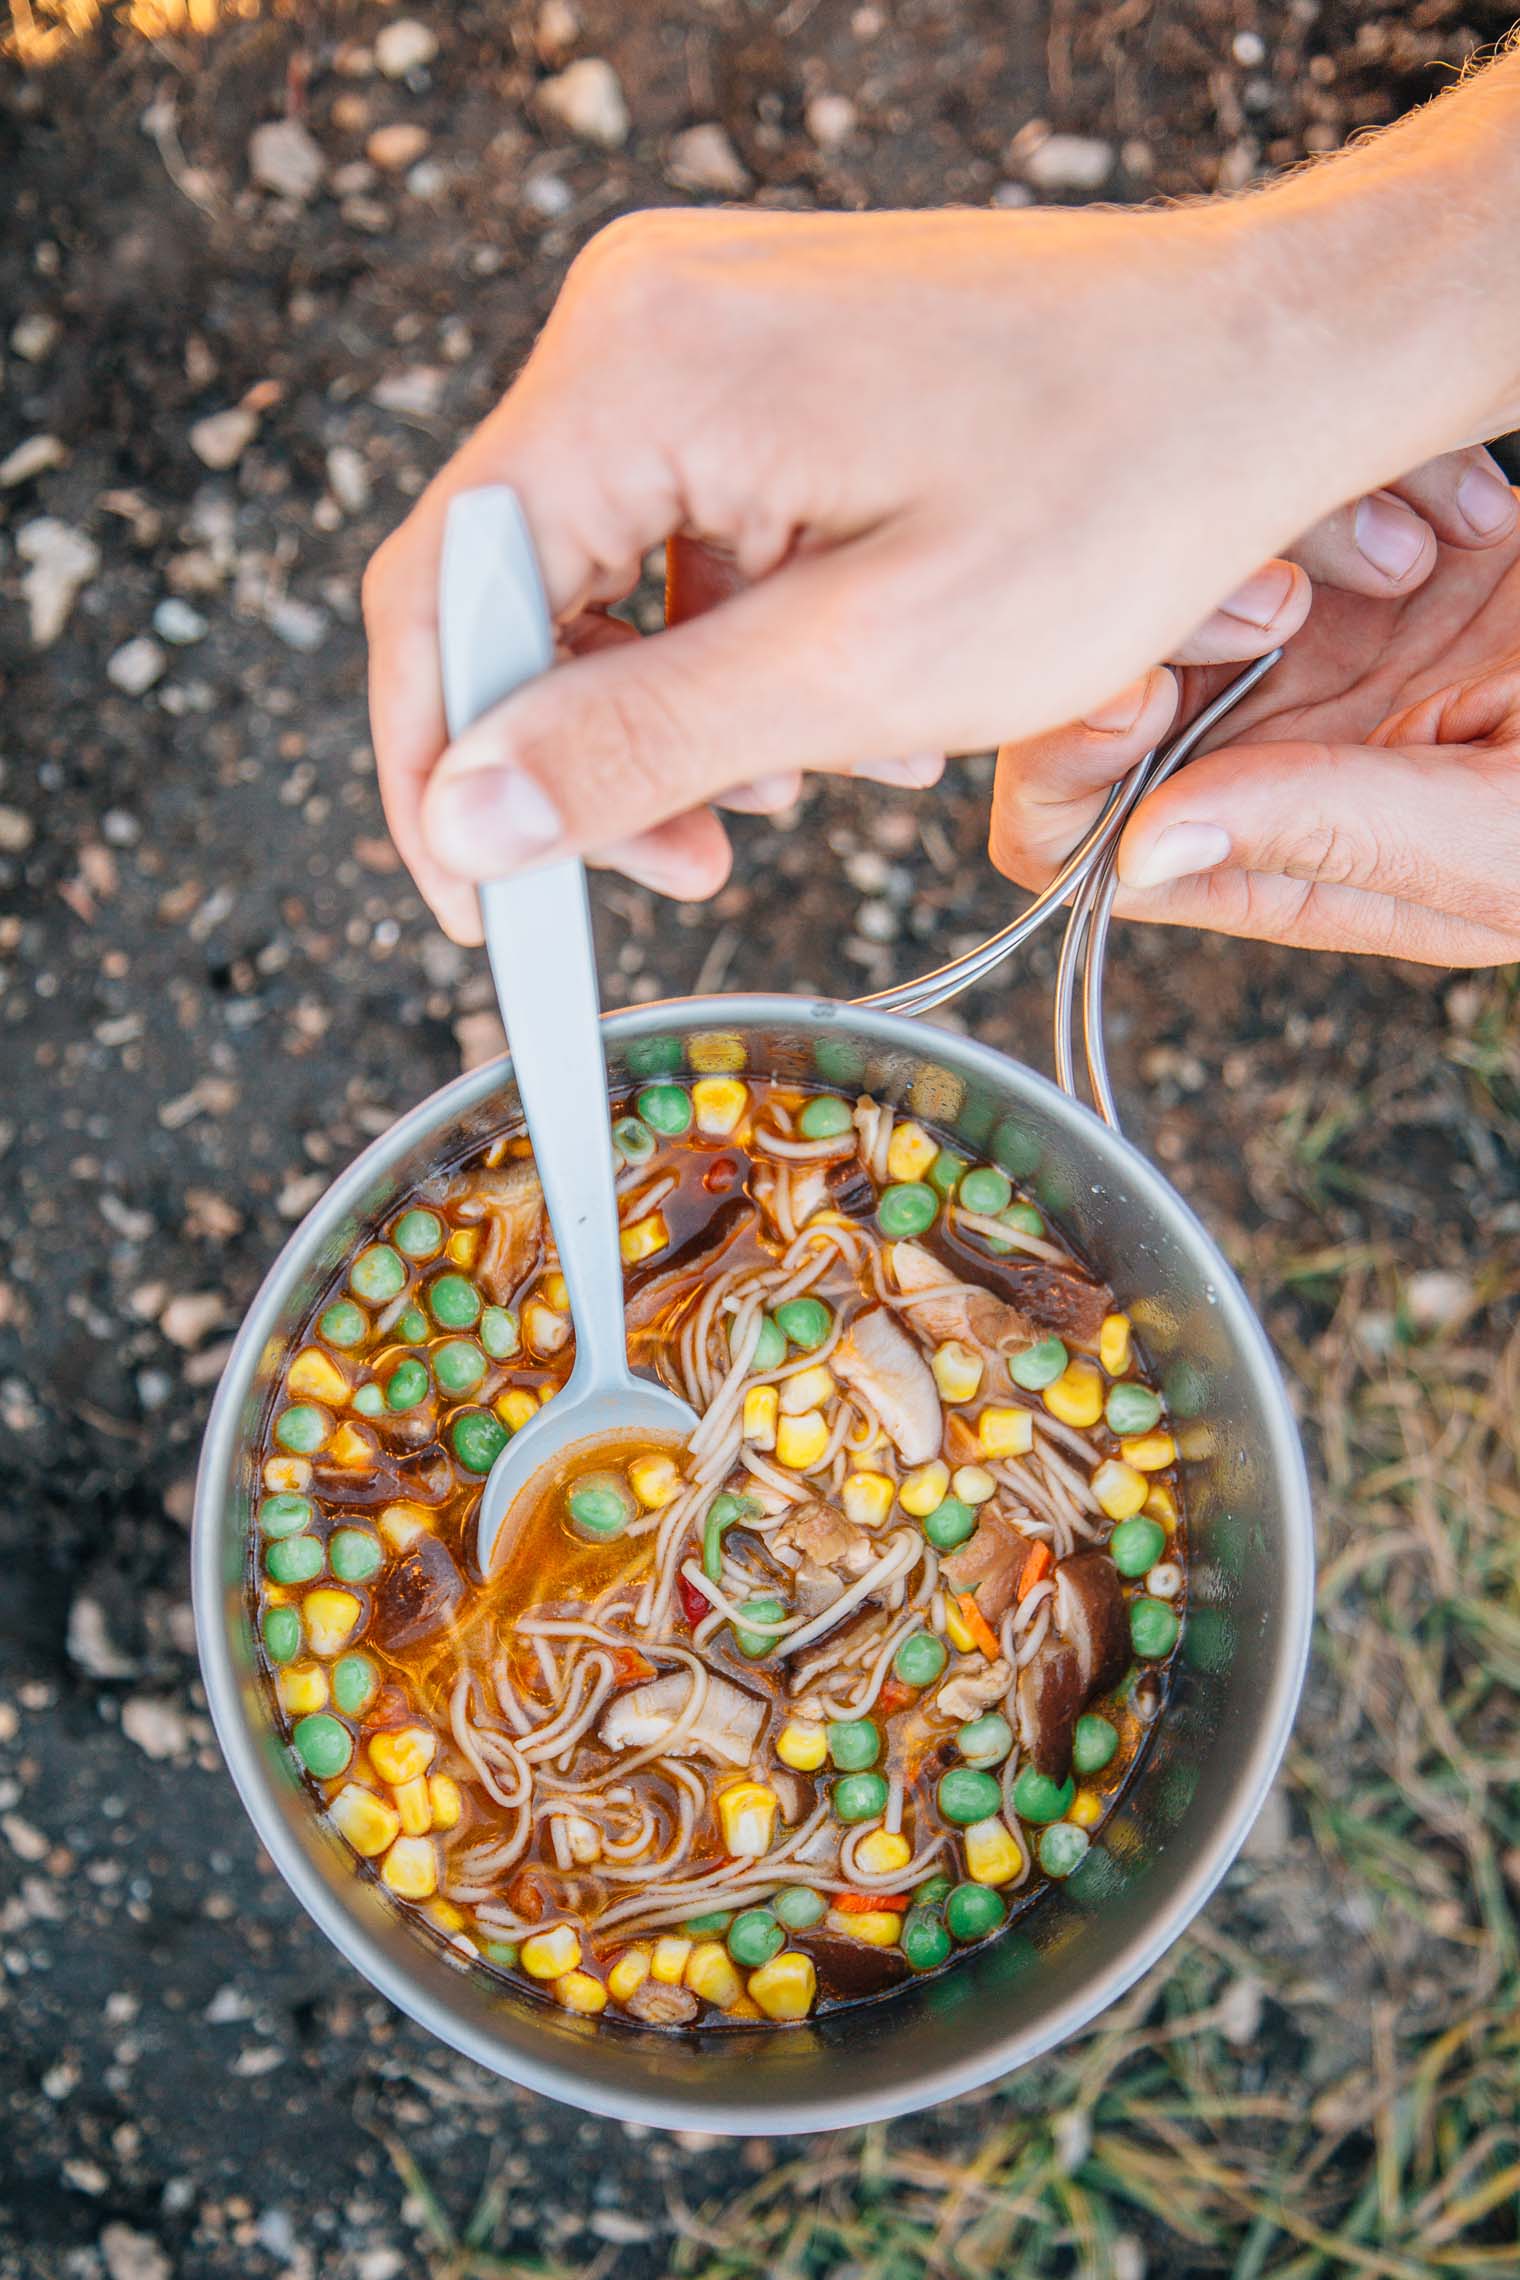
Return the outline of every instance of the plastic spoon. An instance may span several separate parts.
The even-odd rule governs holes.
[[[567,1290],[575,1334],[574,1363],[566,1386],[516,1433],[490,1469],[478,1511],[477,1555],[481,1572],[489,1576],[512,1505],[536,1474],[576,1445],[623,1434],[687,1438],[699,1422],[691,1407],[671,1391],[632,1373],[627,1356],[623,1284],[595,960],[583,864],[571,858],[482,886],[479,898],[485,937],[519,1093]],[[440,575],[439,620],[445,710],[451,739],[553,662],[553,632],[532,542],[514,491],[504,485],[459,493],[448,509]]]

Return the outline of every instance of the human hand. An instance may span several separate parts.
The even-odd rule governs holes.
[[[1453,453],[1394,488],[1419,514],[1405,516],[1403,578],[1381,581],[1354,545],[1355,509],[1333,516],[1295,551],[1317,578],[1312,610],[1283,660],[1217,731],[1210,746],[1139,806],[1120,843],[1117,914],[1311,947],[1374,952],[1438,964],[1487,965],[1520,956],[1520,511],[1511,492],[1507,525],[1475,531],[1458,505],[1458,488],[1475,473],[1497,475],[1485,453]],[[1099,713],[1122,728],[1077,724],[1000,750],[991,841],[994,862],[1023,886],[1042,886],[1091,820],[1108,788],[1180,718],[1191,718],[1229,678],[1229,668],[1186,661],[1177,673],[1158,668]],[[1481,484],[1468,501],[1499,503]],[[1259,644],[1242,641],[1238,657],[1262,654]],[[1385,538],[1398,529],[1391,511],[1382,522]]]

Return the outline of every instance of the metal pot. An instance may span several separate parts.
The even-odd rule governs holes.
[[[198,1484],[193,1547],[197,1631],[210,1709],[232,1773],[261,1838],[304,1907],[350,1962],[394,2003],[463,2053],[512,2080],[595,2112],[667,2126],[749,2133],[826,2129],[895,2115],[988,2083],[1060,2042],[1114,2001],[1174,1941],[1229,1867],[1259,1810],[1285,1747],[1303,1676],[1311,1621],[1313,1554],[1310,1503],[1297,1435],[1269,1346],[1235,1278],[1190,1210],[1130,1144],[1065,1093],[998,1053],[880,1008],[778,996],[690,999],[616,1014],[603,1025],[612,1085],[625,1089],[649,1039],[678,1038],[690,1064],[710,1064],[715,1034],[758,1076],[857,1083],[999,1157],[1031,1183],[1131,1310],[1181,1425],[1190,1538],[1189,1608],[1171,1702],[1120,1808],[1076,1875],[1049,1890],[1001,1936],[967,1952],[945,1974],[805,2025],[672,2035],[607,2017],[592,2023],[475,1969],[410,1928],[318,1815],[266,1708],[244,1590],[256,1476],[250,1451],[286,1342],[357,1235],[419,1179],[511,1122],[516,1104],[508,1059],[470,1073],[405,1115],[340,1177],[285,1246],[244,1323],[214,1405]]]

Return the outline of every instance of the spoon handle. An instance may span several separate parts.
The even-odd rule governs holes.
[[[623,1318],[623,1288],[596,966],[584,866],[572,858],[481,885],[478,903],[515,1076],[568,1292],[576,1336],[575,1376],[616,1382],[629,1376]],[[440,575],[439,618],[445,709],[451,738],[553,663],[553,632],[532,542],[514,491],[504,485],[459,493],[448,509]]]

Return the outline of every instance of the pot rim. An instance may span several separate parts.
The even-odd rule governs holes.
[[[239,1329],[216,1392],[202,1445],[192,1523],[192,1596],[197,1645],[210,1715],[227,1767],[258,1837],[306,1913],[352,1966],[402,2012],[493,2074],[605,2118],[739,2135],[798,2134],[893,2118],[984,2087],[1070,2039],[1140,1979],[1176,1941],[1222,1881],[1259,1814],[1287,1747],[1306,1673],[1313,1619],[1314,1544],[1312,1503],[1304,1456],[1276,1357],[1237,1277],[1191,1207],[1135,1145],[1039,1072],[969,1036],[939,1031],[922,1019],[815,996],[757,993],[670,998],[603,1015],[604,1027],[619,1040],[679,1022],[683,1029],[852,1024],[894,1049],[920,1055],[935,1038],[965,1073],[1002,1086],[1014,1071],[1021,1087],[1069,1116],[1074,1108],[1090,1121],[1095,1146],[1118,1155],[1148,1204],[1181,1221],[1212,1259],[1214,1293],[1232,1339],[1243,1347],[1270,1414],[1270,1457],[1288,1532],[1276,1655],[1249,1761],[1220,1824],[1153,1917],[1082,1993],[1033,2027],[989,2043],[916,2084],[755,2105],[736,2097],[683,2096],[657,2086],[647,2093],[581,2075],[570,2058],[503,2050],[490,2034],[451,2014],[442,2024],[428,1994],[343,1906],[304,1845],[266,1799],[268,1776],[247,1719],[224,1616],[227,1593],[219,1562],[221,1507],[238,1449],[243,1406],[264,1348],[278,1325],[296,1268],[356,1204],[384,1166],[488,1097],[510,1076],[510,1053],[452,1079],[399,1116],[345,1167],[292,1232],[271,1264]]]

